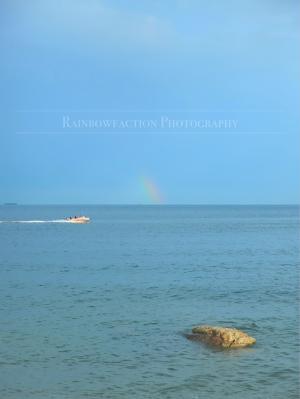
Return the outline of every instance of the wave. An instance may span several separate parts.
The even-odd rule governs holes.
[[[0,221],[0,223],[66,223],[70,222],[64,219],[58,219],[56,220],[23,220],[5,221]]]

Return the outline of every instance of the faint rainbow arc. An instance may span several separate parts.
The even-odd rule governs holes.
[[[141,179],[144,190],[147,196],[150,200],[152,203],[159,204],[163,204],[164,202],[164,197],[156,183],[151,179],[147,177],[143,176],[142,175]]]

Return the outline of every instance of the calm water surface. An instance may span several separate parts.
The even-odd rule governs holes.
[[[291,206],[6,206],[0,206],[0,243],[1,247],[0,280],[0,304],[1,318],[0,341],[0,397],[4,399],[76,399],[93,398],[116,399],[168,399],[220,399],[226,397],[244,399],[290,399],[299,397],[298,285],[299,245],[299,209]],[[204,323],[227,325],[241,328],[257,338],[257,345],[249,349],[220,351],[186,340],[181,333],[195,325]],[[93,222],[87,225],[74,225],[66,223],[10,223],[16,221],[55,220],[78,213],[89,215]]]

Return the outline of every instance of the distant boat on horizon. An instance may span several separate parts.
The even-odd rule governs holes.
[[[18,203],[12,202],[7,202],[2,205],[9,206],[14,206],[18,205]]]

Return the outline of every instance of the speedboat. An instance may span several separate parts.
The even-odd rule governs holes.
[[[65,219],[66,221],[70,223],[85,224],[90,222],[90,218],[85,216],[72,216],[74,217],[69,217]]]

